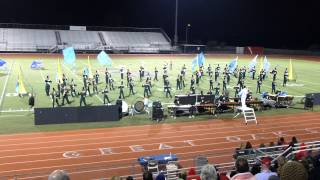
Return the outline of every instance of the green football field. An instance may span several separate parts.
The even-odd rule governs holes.
[[[145,114],[125,118],[118,122],[74,124],[35,126],[33,124],[33,113],[29,111],[28,102],[28,97],[18,97],[15,91],[19,69],[21,67],[23,76],[25,88],[29,92],[33,91],[35,95],[35,107],[51,107],[51,99],[45,95],[45,86],[44,79],[47,74],[53,82],[52,87],[56,87],[55,81],[57,72],[58,60],[54,58],[37,58],[43,62],[45,69],[41,70],[31,70],[30,65],[35,58],[13,58],[15,57],[4,58],[0,58],[6,60],[9,73],[1,70],[0,79],[1,107],[0,122],[0,133],[9,133],[71,129],[104,127],[133,124],[141,124],[152,123]],[[123,66],[130,69],[134,77],[136,95],[128,97],[129,89],[125,87],[125,102],[130,105],[143,100],[143,91],[142,82],[139,81],[139,68],[142,64],[147,72],[154,73],[154,68],[157,67],[159,71],[159,82],[152,81],[152,95],[149,99],[153,101],[158,100],[164,103],[172,103],[174,99],[166,98],[163,91],[162,70],[164,64],[172,61],[173,65],[173,69],[168,71],[169,75],[170,83],[172,87],[172,95],[177,94],[187,94],[189,91],[191,72],[191,61],[196,56],[154,56],[142,55],[140,56],[120,56],[112,57],[113,61],[113,66],[108,68],[115,80],[115,88],[120,84],[120,77],[119,68]],[[300,100],[306,93],[319,92],[320,88],[319,73],[320,75],[320,62],[312,61],[308,61],[304,59],[292,59],[294,74],[296,81],[288,83],[287,87],[283,88],[282,85],[284,69],[289,66],[289,57],[267,57],[271,64],[270,70],[276,66],[278,70],[277,89],[284,91],[291,95],[295,96],[294,101],[297,107],[301,107]],[[76,82],[78,91],[82,86],[82,75],[83,69],[89,64],[86,57],[76,59],[76,68],[66,65],[62,63],[62,70],[66,75],[69,81],[72,79]],[[214,70],[218,63],[222,68],[231,61],[233,56],[206,56],[206,66],[210,63]],[[184,63],[187,67],[186,82],[186,89],[175,91],[177,77]],[[100,74],[100,83],[98,87],[101,91],[105,86],[104,73],[105,67],[101,66],[95,58],[91,55],[92,72],[98,70]],[[101,105],[103,101],[102,94],[98,94],[86,98],[88,104],[93,105]],[[199,86],[195,88],[197,92],[203,91],[207,93],[209,86],[209,78],[206,76],[201,79]],[[261,96],[255,93],[256,87],[256,80],[252,80],[247,77],[245,83],[253,93],[256,98]],[[263,83],[261,91],[271,92],[271,74]],[[239,67],[247,66],[253,57],[239,57],[238,63]],[[119,89],[110,92],[109,96],[113,105],[119,96]],[[234,93],[233,88],[238,80],[232,76],[228,89],[232,97]],[[68,106],[79,106],[79,98],[70,98],[73,102]],[[302,111],[300,110],[286,110],[291,112]],[[177,118],[181,120],[185,120],[185,118]],[[258,65],[260,60],[258,57]],[[220,82],[222,85],[222,78]]]

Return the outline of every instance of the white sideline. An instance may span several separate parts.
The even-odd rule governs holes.
[[[8,113],[23,112],[33,112],[33,110],[31,109],[19,109],[21,110],[17,109],[10,109],[6,110],[1,110],[0,112],[3,113]]]

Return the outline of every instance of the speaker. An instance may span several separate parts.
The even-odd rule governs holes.
[[[152,120],[160,120],[164,118],[164,112],[162,108],[153,108],[152,115]]]
[[[306,100],[308,98],[312,98],[313,102],[313,105],[320,105],[320,93],[308,93],[310,94],[306,94]]]
[[[312,97],[306,97],[304,107],[305,109],[309,108],[313,108],[314,102],[312,101],[314,101]]]
[[[118,99],[116,102],[116,104],[118,107],[119,119],[123,118],[122,117],[122,100]]]
[[[161,108],[162,106],[160,101],[154,101],[152,105],[153,108]]]

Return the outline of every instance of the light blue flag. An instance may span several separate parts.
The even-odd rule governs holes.
[[[89,76],[87,75],[89,75],[89,71],[88,67],[85,67],[83,71],[83,75]]]
[[[98,54],[97,58],[100,64],[103,65],[112,66],[112,61],[108,54],[103,51],[102,51]]]
[[[199,67],[204,65],[205,61],[205,57],[202,51],[201,54],[200,52],[197,56],[198,59],[198,63]]]
[[[228,66],[229,72],[229,73],[233,73],[237,66],[238,62],[238,57],[237,57],[231,61]]]
[[[63,51],[64,61],[64,63],[69,64],[73,64],[75,62],[76,58],[75,52],[73,47],[67,47],[69,48],[65,48]]]
[[[250,72],[255,66],[256,66],[257,62],[258,55],[256,55],[249,64],[248,67]]]
[[[193,59],[192,64],[192,72],[194,72],[196,68],[196,67],[198,64],[198,58],[197,57]]]
[[[263,65],[263,69],[267,72],[269,72],[270,67],[270,63],[265,55]]]
[[[18,92],[19,94],[19,82],[17,81],[15,90],[17,94]]]

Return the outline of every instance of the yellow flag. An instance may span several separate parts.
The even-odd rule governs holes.
[[[88,69],[89,73],[88,71],[88,77],[89,79],[93,79],[93,76],[92,69],[89,56],[88,57]]]
[[[23,78],[21,71],[21,67],[19,68],[18,79],[18,89],[19,87],[18,94],[24,95],[22,94],[27,94],[27,92],[24,85]]]
[[[59,81],[59,79],[62,83],[62,79],[63,75],[61,65],[59,57],[58,59],[57,74],[56,80]]]
[[[293,67],[291,59],[290,59],[288,71],[288,80],[291,81],[295,80],[293,74]]]

